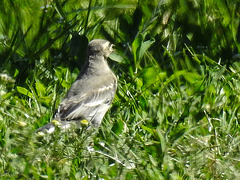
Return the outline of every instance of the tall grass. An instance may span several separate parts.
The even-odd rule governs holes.
[[[1,0],[0,5],[0,71],[0,179],[7,179],[236,179],[240,176],[239,165],[239,95],[240,89],[239,78],[240,66],[239,61],[239,1],[222,0],[218,1],[192,1],[188,0],[176,1],[109,1],[25,1]],[[62,132],[58,129],[55,133],[42,136],[35,135],[34,130],[50,121],[57,107],[76,77],[84,62],[87,42],[95,38],[106,38],[116,45],[116,52],[110,56],[109,64],[118,76],[119,83],[116,97],[100,128],[89,131],[84,129]]]

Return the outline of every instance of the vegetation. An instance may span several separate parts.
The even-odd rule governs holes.
[[[240,136],[239,132],[240,104],[240,65],[239,61],[240,41],[240,0],[197,1],[191,0],[134,1],[62,0],[43,1],[35,0],[0,0],[0,7],[0,153],[0,179],[142,179],[236,179],[240,177]],[[33,131],[51,120],[59,103],[75,79],[84,62],[87,42],[96,38],[107,39],[116,45],[116,52],[111,55],[109,63],[119,79],[118,91],[111,109],[106,115],[100,128],[93,133],[84,129],[72,130],[64,133],[59,130],[52,134],[37,136]]]

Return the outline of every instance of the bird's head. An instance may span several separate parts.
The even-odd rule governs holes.
[[[91,41],[90,40],[88,47],[88,56],[94,55],[99,56],[103,56],[107,58],[113,51],[114,51],[113,46],[115,46],[108,41],[103,39],[95,39]]]

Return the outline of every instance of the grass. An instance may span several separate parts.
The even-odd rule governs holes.
[[[7,179],[236,179],[240,176],[239,137],[239,97],[240,88],[239,79],[240,65],[238,61],[239,51],[239,1],[221,1],[215,2],[207,0],[201,2],[185,0],[180,2],[170,1],[120,1],[116,3],[112,1],[65,1],[55,0],[51,2],[47,1],[4,1],[0,3],[0,18],[2,22],[0,26],[0,129],[0,179]],[[109,63],[119,80],[118,91],[111,108],[106,115],[100,128],[89,131],[83,129],[66,132],[57,131],[53,134],[38,137],[33,131],[50,121],[57,107],[78,74],[84,61],[87,41],[95,38],[103,38],[109,40],[116,45],[116,52],[111,55]]]

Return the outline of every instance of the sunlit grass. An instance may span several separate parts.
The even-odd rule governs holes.
[[[170,1],[133,2],[121,1],[117,5],[110,2],[87,1],[75,2],[56,0],[52,2],[34,2],[22,4],[20,9],[17,2],[2,1],[0,17],[4,21],[0,26],[0,71],[0,179],[146,179],[235,179],[240,176],[239,135],[239,116],[240,86],[239,79],[240,65],[237,61],[239,45],[238,40],[239,12],[237,3],[225,1],[214,2],[210,1],[198,2],[185,0],[180,2]],[[105,117],[100,129],[73,129],[63,133],[58,129],[52,134],[39,134],[33,133],[37,128],[51,121],[57,107],[78,74],[85,58],[87,39],[106,38],[116,45],[116,52],[111,58],[117,62],[108,61],[113,70],[117,74],[119,83],[117,93],[111,108]]]

